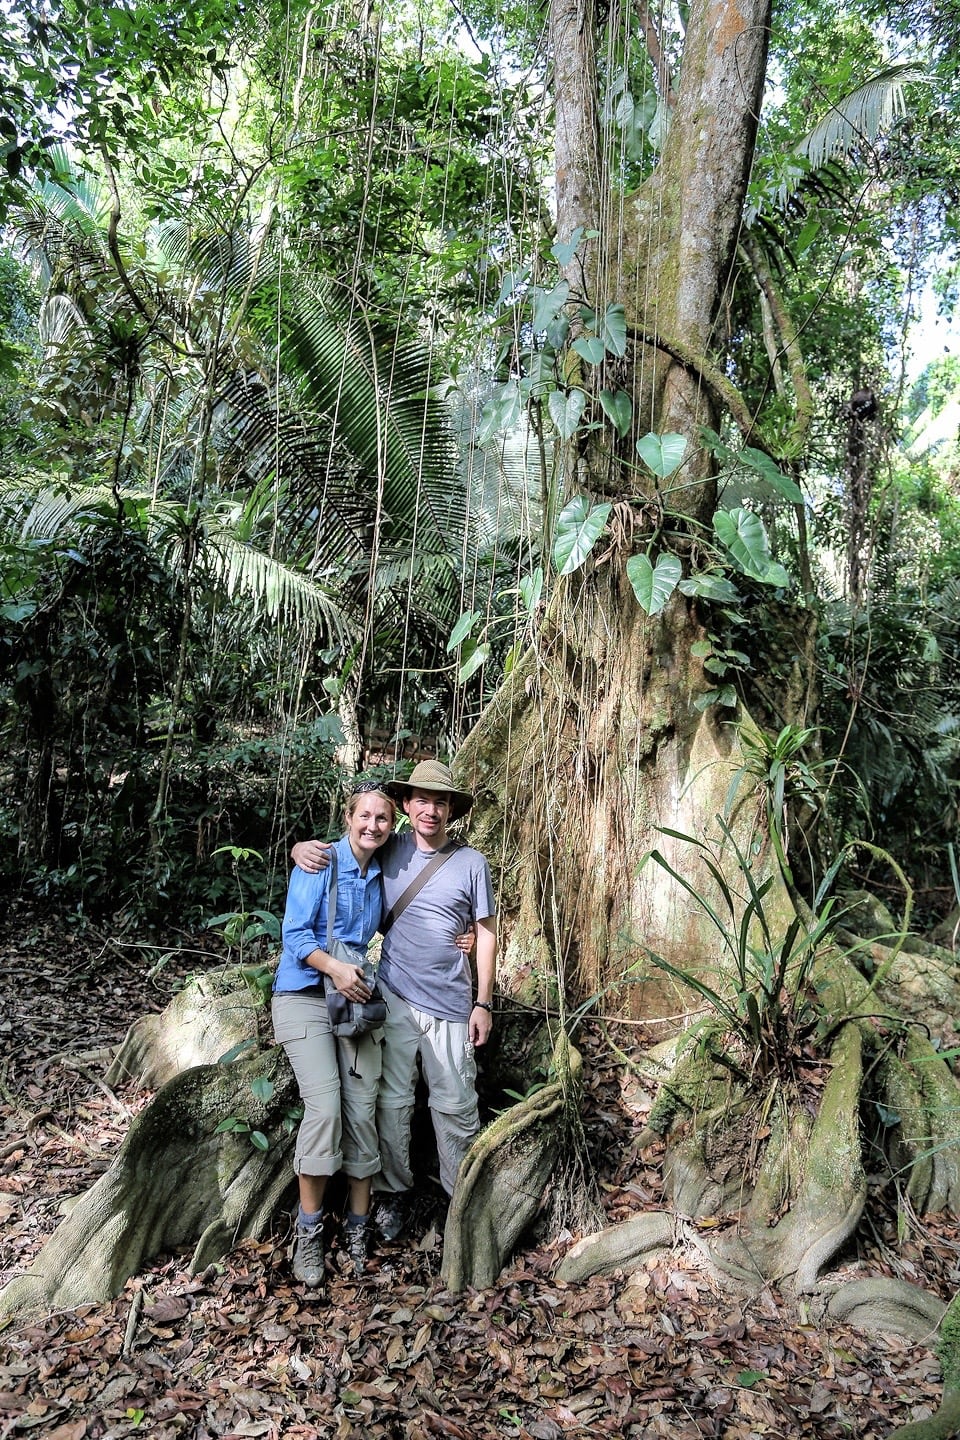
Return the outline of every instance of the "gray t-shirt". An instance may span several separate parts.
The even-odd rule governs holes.
[[[488,863],[478,851],[465,845],[451,855],[411,901],[384,936],[378,974],[388,987],[412,1006],[438,1018],[467,1023],[473,1003],[470,961],[455,947],[455,938],[475,921],[495,915],[492,883]],[[387,913],[435,853],[418,850],[412,832],[393,837],[377,852],[381,867]]]

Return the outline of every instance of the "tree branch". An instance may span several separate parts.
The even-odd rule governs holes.
[[[741,394],[722,372],[704,357],[674,338],[668,338],[660,333],[641,330],[631,326],[628,331],[635,342],[661,350],[696,377],[708,391],[715,402],[729,412],[743,438],[777,461],[780,457],[758,430],[755,419],[750,413]]]
[[[658,92],[666,105],[673,108],[676,104],[676,96],[673,85],[673,77],[665,55],[659,30],[654,20],[646,0],[638,0],[636,9],[639,21],[644,35],[647,53],[655,73]]]

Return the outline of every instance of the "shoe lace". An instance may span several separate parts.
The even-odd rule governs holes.
[[[367,1257],[367,1245],[368,1227],[366,1223],[362,1225],[348,1226],[346,1232],[346,1238],[347,1248],[351,1257],[355,1261],[365,1261]]]
[[[321,1267],[323,1259],[322,1234],[320,1225],[311,1228],[298,1226],[297,1235],[298,1250],[301,1261],[305,1266]]]

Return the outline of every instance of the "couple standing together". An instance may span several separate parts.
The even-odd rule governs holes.
[[[415,1181],[410,1167],[410,1134],[419,1059],[428,1090],[443,1189],[451,1195],[461,1160],[479,1128],[474,1047],[486,1043],[491,1030],[497,930],[488,862],[476,850],[448,839],[447,827],[468,812],[473,796],[454,787],[449,769],[435,760],[417,764],[407,782],[366,782],[357,786],[346,805],[346,833],[336,844],[336,894],[331,898],[328,847],[314,840],[296,844],[283,928],[283,950],[274,981],[272,1009],[275,1036],[290,1058],[305,1109],[294,1152],[300,1199],[294,1257],[295,1278],[315,1288],[324,1280],[323,1209],[327,1179],[342,1168],[349,1182],[344,1248],[356,1274],[364,1272],[373,1222],[387,1241],[399,1238],[405,1219],[405,1201]],[[344,963],[326,951],[330,900],[334,905],[333,936],[363,952],[377,929],[385,930],[377,979],[388,1007],[384,1026],[352,1041],[333,1036],[324,990],[324,975],[348,1001],[366,1000],[370,991],[360,966]],[[399,803],[409,820],[408,831],[392,833]],[[476,996],[468,955],[476,926]]]

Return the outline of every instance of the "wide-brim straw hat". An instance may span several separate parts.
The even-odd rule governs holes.
[[[413,788],[447,794],[451,801],[451,821],[462,818],[472,806],[474,795],[456,788],[450,769],[441,762],[434,760],[423,760],[416,765],[406,781],[388,781],[383,787],[384,791],[398,802],[408,799]]]

